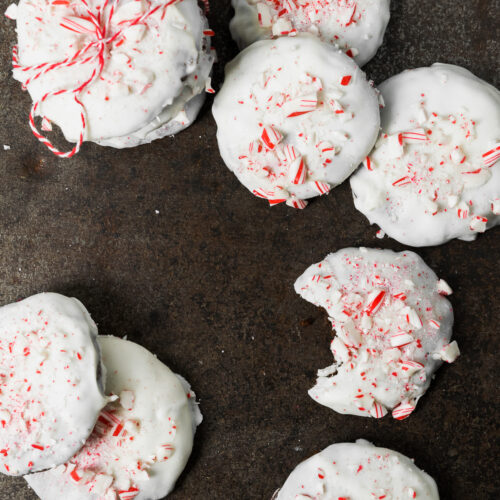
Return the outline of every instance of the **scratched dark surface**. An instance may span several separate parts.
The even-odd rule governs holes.
[[[1,20],[0,111],[0,304],[5,304],[41,291],[55,291],[78,297],[86,305],[104,334],[125,335],[156,353],[159,358],[188,379],[199,396],[204,417],[191,459],[170,499],[268,499],[298,463],[332,443],[365,438],[408,455],[437,480],[442,499],[494,499],[500,490],[497,462],[499,436],[496,413],[499,408],[497,380],[498,352],[500,229],[490,231],[473,243],[455,241],[443,246],[418,250],[427,263],[455,289],[451,299],[457,316],[454,333],[464,355],[454,364],[442,368],[414,414],[404,422],[343,416],[315,403],[305,392],[314,382],[316,368],[328,366],[330,330],[325,313],[294,295],[293,282],[308,265],[321,259],[328,253],[347,246],[378,246],[400,250],[404,247],[389,239],[378,240],[365,218],[354,210],[348,182],[299,213],[282,205],[271,209],[248,193],[222,163],[218,153],[209,99],[196,123],[180,135],[130,150],[116,150],[86,143],[78,157],[70,161],[57,160],[32,137],[27,121],[30,99],[10,77],[10,52],[15,36],[13,22]],[[499,0],[395,0],[384,46],[365,70],[376,83],[405,69],[440,61],[462,65],[498,87]],[[223,65],[237,53],[227,28],[232,13],[228,0],[212,0],[210,19],[220,60],[215,72],[215,87],[221,84]],[[28,500],[36,498],[22,480],[0,476],[0,500]],[[11,145],[11,150],[3,151],[1,144]]]

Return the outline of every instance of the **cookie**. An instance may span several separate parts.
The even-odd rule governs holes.
[[[365,440],[358,440],[354,443],[340,443],[331,445],[298,465],[292,472],[282,487],[275,495],[274,500],[287,500],[332,499],[339,500],[398,499],[439,500],[439,493],[434,479],[417,467],[412,460],[397,452],[384,448],[377,447]]]
[[[0,308],[0,472],[10,475],[21,475],[49,468],[64,463],[80,449],[92,430],[100,411],[108,403],[103,393],[103,373],[97,341],[97,328],[86,309],[78,300],[53,293],[42,293]]]
[[[236,14],[230,23],[230,30],[233,38],[241,49],[259,40],[282,36],[292,37],[303,31],[318,37],[324,41],[338,46],[361,66],[367,63],[375,54],[382,43],[384,34],[390,18],[390,0],[231,0]]]
[[[137,344],[111,336],[100,336],[98,340],[102,350],[103,362],[107,371],[106,393],[114,400],[101,412],[94,431],[81,450],[65,464],[52,470],[26,476],[26,481],[42,500],[51,500],[62,497],[68,500],[156,500],[164,497],[173,489],[176,481],[183,470],[191,453],[196,426],[201,423],[202,417],[195,400],[195,395],[185,380],[175,374],[151,353]]]
[[[284,202],[295,208],[305,208],[307,199],[327,193],[351,174],[374,145],[379,129],[379,107],[377,94],[357,65],[337,49],[310,35],[303,34],[296,37],[256,42],[238,55],[226,68],[225,82],[214,100],[213,114],[218,126],[217,135],[220,152],[226,165],[255,196],[266,199],[272,205]]]
[[[400,420],[408,417],[415,409],[417,402],[429,387],[434,373],[443,361],[453,362],[459,354],[456,342],[450,343],[453,320],[453,309],[445,296],[451,293],[450,287],[433,272],[416,253],[408,251],[398,253],[388,250],[346,248],[328,256],[321,262],[311,266],[296,280],[295,289],[302,298],[326,310],[336,335],[330,345],[335,362],[329,367],[319,370],[316,384],[308,393],[314,400],[340,413],[379,418],[391,411],[394,418]]]
[[[191,124],[200,109],[206,88],[211,90],[209,77],[214,59],[210,46],[211,32],[206,19],[195,0],[186,0],[152,3],[122,0],[106,3],[103,9],[97,0],[89,0],[88,7],[82,2],[35,0],[21,0],[14,15],[17,19],[18,46],[14,52],[14,76],[29,91],[34,103],[30,117],[32,129],[37,137],[59,156],[68,157],[76,153],[83,140],[118,148],[137,146],[178,132]],[[52,123],[60,127],[66,139],[77,144],[70,152],[59,151],[41,132],[52,129]],[[42,131],[38,130],[34,120],[35,116],[42,117]]]
[[[442,244],[454,238],[469,241],[474,240],[478,234],[500,223],[500,99],[500,92],[465,69],[453,65],[435,64],[430,67],[406,71],[384,82],[380,87],[386,105],[381,112],[382,132],[376,146],[359,170],[350,180],[356,208],[391,237],[406,245],[418,247]]]

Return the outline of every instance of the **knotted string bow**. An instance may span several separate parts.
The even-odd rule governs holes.
[[[180,0],[167,0],[154,6],[149,2],[150,9],[136,18],[119,22],[119,29],[112,33],[111,22],[118,6],[120,0],[105,0],[101,6],[97,6],[95,13],[85,0],[76,0],[81,3],[85,11],[85,16],[78,17],[74,16],[61,18],[60,26],[76,33],[89,35],[93,38],[82,48],[61,61],[28,66],[22,66],[19,62],[17,45],[13,49],[13,68],[30,75],[21,83],[24,91],[31,82],[54,70],[80,65],[88,65],[92,70],[89,78],[74,88],[53,90],[46,93],[32,105],[29,116],[29,123],[34,136],[59,158],[69,158],[78,153],[83,142],[85,130],[87,126],[85,108],[79,98],[80,93],[99,78],[103,70],[106,58],[106,49],[121,37],[126,29],[145,22],[148,18],[161,9],[163,19],[167,8]],[[56,148],[49,139],[39,132],[34,119],[41,104],[49,98],[71,93],[80,110],[81,127],[78,140],[70,151],[63,152]],[[51,5],[69,5],[69,0],[54,0]]]

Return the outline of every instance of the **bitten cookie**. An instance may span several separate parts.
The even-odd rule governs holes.
[[[380,87],[385,103],[382,113],[382,132],[375,148],[351,180],[355,206],[373,223],[378,224],[385,233],[404,244],[417,247],[442,244],[454,238],[470,241],[475,239],[478,234],[500,223],[500,99],[500,92],[465,69],[445,64],[435,64],[431,67],[406,71],[384,82]]]
[[[319,37],[323,41],[334,44],[343,50],[361,66],[368,62],[374,55],[382,43],[384,34],[390,17],[390,0],[231,0],[236,13],[230,24],[231,35],[241,49],[259,40],[280,36],[294,36],[303,31]]]
[[[99,413],[107,401],[103,393],[103,373],[97,341],[97,328],[86,309],[78,300],[53,293],[42,293],[0,308],[0,472],[10,475],[20,475],[49,468],[63,463],[77,452],[91,433]]]
[[[453,312],[449,301],[443,297],[451,293],[450,287],[433,272],[416,253],[408,251],[396,253],[389,250],[347,248],[327,256],[325,260],[309,267],[295,283],[295,289],[305,300],[326,309],[336,334],[331,344],[331,349],[335,362],[329,367],[318,371],[317,383],[308,393],[314,400],[340,413],[379,418],[391,411],[394,418],[400,420],[409,416],[415,408],[418,400],[428,390],[433,374],[443,361],[453,362],[459,354],[456,342],[449,343],[452,334]]]
[[[354,443],[341,443],[332,445],[298,465],[292,472],[282,487],[274,496],[273,500],[307,500],[311,499],[320,500],[366,500],[371,499],[416,500],[439,500],[439,494],[435,481],[405,456],[389,449],[376,447],[366,440],[358,440]]]
[[[305,208],[306,199],[327,193],[351,174],[374,145],[379,129],[379,107],[377,93],[367,81],[365,75],[353,61],[338,50],[314,37],[303,34],[296,37],[256,42],[238,55],[226,68],[226,79],[214,102],[213,113],[218,126],[217,135],[220,152],[227,166],[254,195],[265,199],[272,205],[284,202],[296,208]]]
[[[73,500],[154,500],[162,498],[172,490],[191,453],[196,426],[201,423],[202,417],[188,383],[169,369],[151,353],[137,344],[114,337],[100,336],[98,340],[102,350],[103,362],[108,372],[106,391],[114,400],[101,413],[94,431],[81,450],[64,465],[48,471],[27,476],[26,480],[42,500],[53,500],[58,497]]]
[[[127,0],[103,3],[96,0],[82,1],[20,0],[18,8],[9,13],[17,19],[18,46],[14,52],[14,76],[29,92],[34,102],[30,118],[34,134],[52,150],[61,156],[70,156],[76,153],[82,141],[90,141],[119,148],[136,146],[180,131],[192,123],[202,104],[206,87],[210,88],[209,76],[214,58],[210,45],[210,32],[206,19],[195,0],[160,0],[152,2]],[[42,130],[49,131],[52,123],[60,127],[67,140],[77,144],[70,152],[64,153],[56,149],[35,126],[35,116],[42,116]]]

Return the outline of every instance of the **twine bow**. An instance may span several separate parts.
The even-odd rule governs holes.
[[[85,16],[70,16],[62,18],[59,26],[79,34],[85,34],[93,38],[81,49],[61,61],[28,66],[22,66],[19,62],[17,45],[13,49],[13,68],[30,75],[21,83],[24,91],[31,82],[54,70],[80,65],[88,65],[92,69],[90,77],[76,87],[69,89],[64,88],[47,92],[39,99],[33,103],[29,115],[29,123],[34,136],[59,158],[70,158],[78,152],[83,142],[85,130],[87,126],[85,108],[79,98],[80,93],[99,78],[103,70],[106,58],[106,48],[119,39],[125,30],[135,25],[140,24],[161,9],[163,19],[167,8],[180,0],[168,0],[153,7],[149,1],[150,9],[136,18],[120,22],[118,30],[112,33],[111,22],[120,0],[104,0],[103,4],[95,9],[97,13],[93,12],[86,0],[78,0],[84,8]],[[64,152],[55,147],[49,139],[39,132],[34,119],[35,115],[41,104],[50,97],[57,96],[71,93],[80,110],[81,127],[78,140],[72,149]],[[54,0],[51,5],[69,5],[68,0]]]

